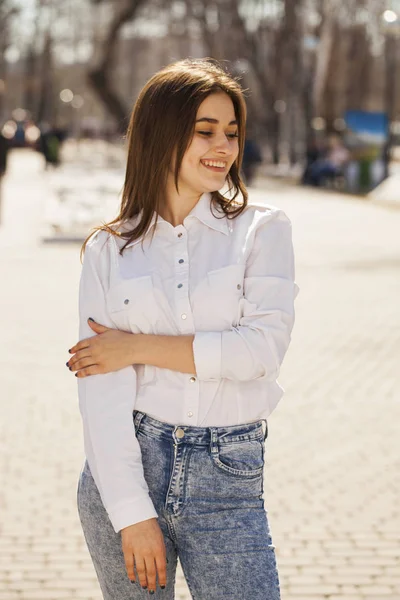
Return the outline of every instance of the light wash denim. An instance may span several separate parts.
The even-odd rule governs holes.
[[[224,427],[207,427],[175,426],[161,422],[139,411],[133,411],[136,434],[141,448],[145,479],[148,483],[150,495],[159,516],[158,521],[164,536],[167,554],[167,587],[163,590],[158,587],[152,596],[137,583],[132,584],[127,577],[121,546],[121,536],[114,532],[87,464],[83,468],[78,485],[78,509],[84,533],[105,600],[137,600],[151,597],[155,600],[171,600],[175,598],[175,575],[178,556],[193,600],[280,600],[280,589],[274,547],[271,539],[263,497],[264,449],[264,434],[262,421],[243,425]]]

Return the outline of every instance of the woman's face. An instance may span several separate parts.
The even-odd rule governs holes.
[[[197,113],[193,138],[184,155],[179,175],[179,193],[200,194],[219,190],[224,186],[226,178],[232,165],[237,158],[239,149],[238,140],[238,126],[235,115],[234,108],[231,98],[225,92],[210,94],[201,104]]]

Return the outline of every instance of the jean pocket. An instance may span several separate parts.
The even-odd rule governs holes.
[[[211,452],[212,459],[215,466],[224,472],[233,476],[241,478],[252,478],[261,477],[264,469],[264,441],[261,439],[253,439],[219,444],[217,451]]]

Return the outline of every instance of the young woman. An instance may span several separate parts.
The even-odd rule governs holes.
[[[164,68],[150,79],[138,98],[129,124],[127,170],[120,212],[116,220],[99,230],[86,244],[80,288],[80,342],[73,347],[68,365],[78,378],[80,407],[83,421],[86,462],[79,480],[78,507],[85,536],[105,600],[133,600],[155,594],[155,598],[174,599],[175,567],[179,557],[193,600],[278,600],[280,596],[278,573],[263,500],[264,422],[283,394],[276,379],[290,340],[296,292],[290,222],[281,210],[267,205],[248,205],[246,190],[240,178],[246,115],[245,104],[240,85],[215,63],[207,60],[184,60]],[[218,190],[230,188],[226,197]]]

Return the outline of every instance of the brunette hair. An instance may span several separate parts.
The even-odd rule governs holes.
[[[231,167],[227,179],[231,194],[229,200],[217,191],[212,193],[212,204],[230,218],[238,216],[246,207],[248,195],[240,174],[244,145],[246,121],[246,106],[241,85],[213,59],[186,59],[168,65],[151,77],[142,90],[135,104],[127,131],[128,149],[126,172],[119,214],[113,221],[95,228],[82,247],[83,252],[88,241],[97,230],[104,230],[127,240],[120,252],[131,242],[144,236],[148,230],[154,213],[158,211],[161,204],[170,166],[175,159],[174,177],[177,190],[180,169],[183,157],[193,137],[197,110],[206,97],[213,93],[224,92],[232,99],[238,127],[239,156]],[[141,216],[132,229],[122,232],[117,232],[118,225],[139,215]],[[243,199],[239,204],[236,199],[241,192]]]

